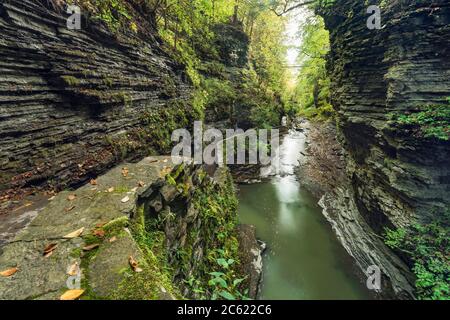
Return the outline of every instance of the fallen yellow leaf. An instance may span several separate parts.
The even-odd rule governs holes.
[[[125,168],[122,168],[122,174],[125,178],[126,176],[127,178],[129,171],[127,167],[123,167]]]
[[[90,245],[83,247],[83,250],[86,251],[91,251],[96,248],[100,246],[99,244],[93,244],[91,245]]]
[[[125,203],[129,201],[131,199],[127,196],[125,197],[120,201],[123,203]]]
[[[63,238],[67,239],[71,239],[79,237],[83,232],[85,228],[83,227],[79,229],[68,234],[63,237]]]
[[[112,243],[116,241],[118,239],[116,238],[118,237],[114,236],[108,240],[110,241],[108,242]]]
[[[68,201],[72,201],[76,199],[76,195],[72,194],[73,195],[69,195],[67,198]]]
[[[114,192],[114,187],[111,187],[107,190],[109,193]]]
[[[84,292],[84,290],[80,289],[76,289],[72,290],[69,290],[64,293],[60,298],[60,300],[75,300],[79,298]]]
[[[142,181],[139,181],[138,184],[139,187],[144,187],[145,185],[146,184]]]
[[[95,179],[91,179],[90,182],[91,185],[97,185],[97,180]]]
[[[11,268],[4,271],[0,272],[0,276],[5,277],[9,277],[15,274],[18,270],[18,268],[16,267],[12,268]]]

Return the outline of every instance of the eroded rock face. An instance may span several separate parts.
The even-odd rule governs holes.
[[[83,182],[111,167],[122,159],[139,159],[152,153],[166,151],[169,134],[169,122],[180,128],[188,126],[194,119],[190,102],[190,86],[185,80],[183,68],[176,64],[164,53],[151,25],[143,23],[145,29],[136,34],[131,29],[113,33],[99,22],[83,17],[82,30],[69,30],[66,26],[67,15],[61,10],[50,9],[48,1],[13,0],[0,2],[0,72],[2,76],[0,87],[0,189],[19,188],[48,183],[56,187]],[[134,18],[148,21],[151,16],[142,17],[137,9]]]
[[[426,221],[433,219],[433,214],[449,207],[450,203],[450,146],[450,142],[414,137],[391,128],[388,122],[390,113],[410,111],[427,104],[443,104],[450,91],[450,5],[447,0],[429,1],[387,1],[381,6],[382,30],[369,30],[365,24],[369,16],[366,12],[368,4],[379,4],[375,1],[368,2],[345,0],[338,3],[341,11],[325,15],[326,24],[331,34],[331,50],[328,63],[333,85],[333,104],[338,110],[339,125],[338,133],[345,150],[347,173],[352,187],[349,191],[340,190],[341,201],[322,200],[326,208],[340,207],[341,210],[326,211],[341,239],[364,270],[371,263],[377,263],[391,283],[391,292],[398,297],[412,297],[412,281],[402,265],[389,258],[384,265],[383,258],[391,254],[382,252],[387,249],[374,238],[382,235],[385,227],[406,227],[415,220]],[[364,240],[366,235],[374,239]]]
[[[256,230],[254,226],[250,225],[238,225],[238,238],[240,245],[240,260],[243,269],[243,273],[247,277],[245,281],[249,289],[248,296],[253,299],[257,299],[260,291],[260,286],[263,274],[263,269],[262,252],[265,247],[265,244],[259,242],[256,238]]]

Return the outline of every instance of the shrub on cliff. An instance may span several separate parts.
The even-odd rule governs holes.
[[[402,228],[396,230],[386,229],[385,242],[392,249],[397,250],[404,254],[416,276],[416,287],[418,298],[425,300],[450,300],[450,209],[444,212],[436,215],[436,220],[428,224],[413,224],[409,230]]]
[[[397,128],[411,132],[414,136],[419,137],[431,138],[448,141],[450,138],[450,97],[447,98],[448,104],[444,105],[428,106],[423,107],[411,113],[405,114],[391,114],[391,119],[390,124]]]

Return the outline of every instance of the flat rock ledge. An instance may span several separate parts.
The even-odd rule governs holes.
[[[38,214],[34,220],[11,241],[0,249],[0,271],[18,267],[18,272],[9,277],[0,277],[0,299],[57,299],[77,281],[70,275],[70,270],[75,264],[81,267],[81,282],[88,280],[89,286],[97,296],[108,296],[132,270],[129,261],[131,255],[138,262],[143,254],[127,228],[120,225],[120,221],[128,220],[136,214],[138,197],[142,194],[149,191],[153,185],[173,169],[174,165],[169,157],[148,157],[138,163],[120,165],[94,181],[74,191],[65,191],[60,193]],[[109,224],[113,230],[115,224],[121,226],[122,230],[119,237],[110,237],[107,232],[87,269],[82,268],[84,254],[89,254],[89,246],[99,227],[106,229]],[[68,239],[65,236],[84,227],[81,236]],[[50,255],[45,256],[44,251],[50,245],[57,245]],[[168,296],[165,288],[160,286],[161,298],[174,298]]]

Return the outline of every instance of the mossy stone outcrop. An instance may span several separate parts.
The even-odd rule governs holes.
[[[205,173],[202,168],[188,163],[176,167],[169,157],[151,157],[134,164],[125,164],[115,168],[88,184],[76,190],[61,192],[48,204],[26,228],[0,250],[0,270],[17,267],[18,271],[10,277],[0,277],[0,299],[57,299],[66,291],[71,280],[70,270],[76,264],[81,270],[80,285],[85,291],[81,299],[176,299],[195,296],[194,288],[185,284],[190,276],[195,276],[199,284],[208,286],[209,272],[215,271],[215,252],[225,250],[230,258],[237,256],[238,244],[234,239],[236,216],[235,197],[229,174],[225,169],[219,169],[213,178]],[[199,202],[214,194],[204,193],[216,189],[216,200],[209,200],[200,207]],[[214,235],[218,230],[229,232],[226,239]],[[204,298],[212,295],[213,288],[205,288]],[[219,207],[217,200],[231,205]],[[225,247],[230,240],[235,247]],[[50,244],[55,248],[48,255]],[[66,236],[78,230],[79,234]],[[235,258],[237,267],[239,258]]]

